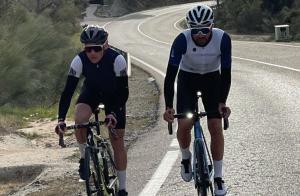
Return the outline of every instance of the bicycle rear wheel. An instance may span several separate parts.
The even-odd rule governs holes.
[[[99,161],[96,150],[90,147],[87,147],[85,150],[85,179],[87,195],[90,196],[94,195],[98,196],[102,196],[104,195],[103,191],[102,184],[100,169]]]
[[[196,140],[194,144],[194,150],[196,161],[196,170],[195,168],[196,176],[196,186],[197,192],[199,196],[206,196],[208,195],[209,187],[209,181],[207,169],[207,165],[205,153],[203,143],[200,142],[202,141]]]

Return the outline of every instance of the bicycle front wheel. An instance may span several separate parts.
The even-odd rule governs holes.
[[[90,147],[87,147],[85,150],[85,179],[87,195],[90,196],[94,195],[98,196],[102,196],[104,195],[103,192],[101,176],[100,171],[99,161],[96,150]]]
[[[116,196],[119,186],[117,175],[111,149],[109,143],[106,143],[105,146],[104,150],[100,153],[102,153],[103,161],[103,172],[105,179],[105,184],[108,190],[108,192],[112,194],[112,196]]]
[[[201,196],[207,196],[208,194],[209,184],[208,173],[206,172],[207,168],[207,165],[204,146],[199,140],[196,140],[194,144],[194,149],[196,165],[195,171],[196,173],[196,177],[195,181],[198,195]]]

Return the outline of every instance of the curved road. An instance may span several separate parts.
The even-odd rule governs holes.
[[[232,85],[228,103],[232,110],[232,115],[230,119],[230,129],[225,132],[225,180],[229,190],[229,195],[299,195],[300,189],[300,75],[300,44],[284,43],[247,42],[233,40],[233,58]],[[152,72],[161,88],[163,83],[163,78],[166,68],[171,43],[180,31],[178,21],[183,18],[185,13],[194,4],[186,4],[144,11],[124,16],[107,23],[96,21],[108,30],[111,44],[131,53],[134,63]],[[128,152],[129,163],[128,174],[128,189],[131,195],[159,195],[163,196],[170,195],[195,195],[192,182],[184,183],[181,179],[179,172],[180,161],[179,150],[175,137],[167,135],[166,124],[160,119],[156,127],[137,141]],[[163,109],[163,98],[161,103]]]

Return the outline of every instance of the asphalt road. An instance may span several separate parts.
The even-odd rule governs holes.
[[[233,40],[233,53],[232,84],[228,104],[232,109],[232,114],[230,118],[230,129],[225,132],[225,154],[224,161],[225,173],[224,178],[229,189],[229,195],[299,195],[300,191],[300,75],[300,45],[296,43],[245,42]],[[185,13],[193,4],[186,4],[150,10],[132,14],[115,19],[109,23],[101,22],[97,18],[93,23],[103,24],[109,33],[109,39],[111,44],[129,52],[132,56],[132,61],[153,74],[161,88],[163,83],[163,77],[166,67],[171,43],[180,32],[177,22],[184,17]],[[175,135],[171,136],[167,134],[166,124],[160,119],[156,127],[137,141],[128,152],[128,190],[131,195],[158,195],[162,196],[171,195],[196,195],[192,183],[184,183],[181,179],[179,172],[180,160],[178,145],[174,141]],[[164,108],[163,99],[161,99],[161,109]]]

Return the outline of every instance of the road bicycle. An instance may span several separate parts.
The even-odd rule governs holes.
[[[194,138],[193,145],[193,162],[192,167],[193,177],[196,189],[199,196],[207,196],[211,191],[211,195],[214,195],[213,188],[213,179],[214,175],[213,166],[213,162],[210,153],[208,149],[206,140],[204,136],[202,127],[200,123],[200,119],[204,117],[209,113],[217,113],[215,112],[200,112],[198,105],[198,100],[201,96],[201,92],[197,92],[196,108],[194,113],[185,113],[175,114],[174,117],[178,119],[185,118],[193,119]],[[229,123],[227,118],[223,118],[224,130],[225,130],[229,127]],[[168,123],[169,134],[173,134],[172,123]]]
[[[68,130],[83,128],[87,128],[87,145],[85,149],[85,153],[83,179],[85,182],[87,195],[90,196],[94,195],[99,196],[116,196],[118,189],[118,181],[115,164],[113,158],[111,148],[109,143],[100,133],[100,126],[108,123],[105,121],[99,121],[99,116],[100,110],[104,108],[102,104],[94,111],[94,120],[89,122],[85,124],[77,124],[65,127]],[[62,137],[60,137],[59,144],[65,146],[64,142]],[[113,129],[109,131],[114,131]]]

